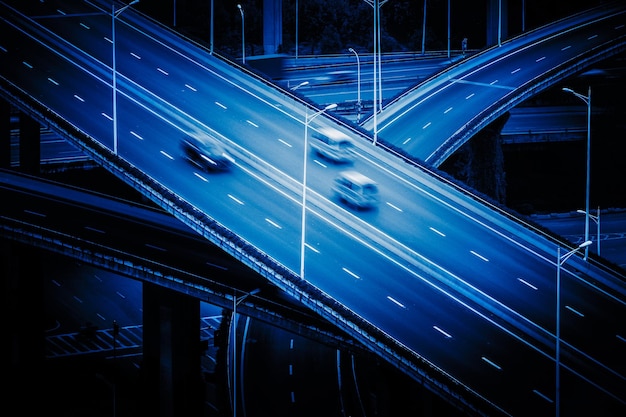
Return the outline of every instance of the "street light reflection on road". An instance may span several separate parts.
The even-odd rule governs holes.
[[[307,177],[308,140],[308,125],[313,119],[326,111],[336,108],[338,104],[334,103],[328,105],[324,108],[311,115],[312,116],[305,115],[304,145],[303,160],[303,179],[302,202],[302,213],[301,217],[302,221],[301,228],[301,232],[300,275],[301,279],[304,279],[305,240],[306,220],[306,199]]]
[[[139,0],[135,0],[130,3],[122,7],[116,11],[115,8],[115,3],[112,4],[112,10],[111,14],[112,20],[112,37],[111,41],[112,45],[112,79],[113,101],[113,113],[112,117],[113,121],[113,152],[116,156],[118,152],[117,111],[117,79],[116,56],[116,38],[115,23],[118,16],[129,7],[139,2]]]

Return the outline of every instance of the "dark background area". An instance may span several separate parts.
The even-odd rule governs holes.
[[[302,54],[326,54],[343,53],[350,47],[364,51],[372,51],[373,29],[373,7],[364,0],[298,0],[298,37]],[[486,20],[488,0],[426,0],[426,50],[442,50],[447,48],[448,8],[450,4],[450,32],[451,44],[457,50],[463,38],[468,37],[468,49],[478,49],[486,47]],[[214,18],[214,48],[224,54],[237,55],[241,44],[241,17],[236,4],[241,4],[245,14],[245,38],[250,55],[262,54],[263,0],[213,0]],[[423,0],[389,0],[380,7],[382,52],[421,51],[422,43],[424,4]],[[166,25],[173,27],[207,46],[210,38],[211,0],[176,0],[164,2],[144,1],[134,7]],[[522,33],[522,24],[527,31],[558,19],[608,2],[601,0],[578,1],[556,0],[508,0],[508,20],[508,37]],[[283,24],[283,43],[281,52],[293,54],[295,48],[296,0],[282,0]]]

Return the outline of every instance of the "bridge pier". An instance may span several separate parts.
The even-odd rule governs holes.
[[[507,112],[489,124],[451,155],[439,168],[476,190],[489,196],[502,204],[506,204],[506,175],[504,169],[504,159],[502,145],[501,131],[510,116]]]
[[[7,409],[14,409],[25,415],[39,412],[39,403],[25,400],[24,394],[37,398],[44,390],[41,374],[44,360],[44,335],[46,328],[51,323],[46,323],[44,309],[44,293],[41,254],[37,249],[24,247],[2,239],[0,243],[0,275],[2,282],[2,299],[0,303],[3,321],[1,342],[3,363],[2,379],[5,383],[3,390],[3,406]]]
[[[40,150],[41,146],[40,142],[41,134],[40,135],[41,128],[40,124],[29,116],[22,112],[19,117],[19,132],[20,137],[19,148],[19,165],[21,171],[30,174],[36,175],[40,173]]]
[[[264,54],[276,54],[282,44],[282,33],[283,29],[282,24],[282,0],[263,0],[263,34]]]
[[[509,19],[508,10],[509,4],[508,0],[490,0],[487,6],[487,37],[486,42],[487,46],[499,45],[501,41],[508,38],[508,17]]]
[[[200,303],[198,299],[166,289],[154,284],[143,282],[143,366],[142,370],[143,404],[142,410],[145,415],[168,417],[202,415],[203,403],[200,338]]]
[[[4,100],[0,100],[0,138],[2,138],[0,141],[0,168],[10,168],[11,158],[11,108],[10,103]]]

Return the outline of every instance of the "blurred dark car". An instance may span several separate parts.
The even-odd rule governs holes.
[[[228,170],[233,162],[233,158],[229,155],[222,143],[213,136],[203,135],[198,137],[190,136],[185,136],[181,142],[181,146],[186,159],[203,170],[208,171],[221,171]]]

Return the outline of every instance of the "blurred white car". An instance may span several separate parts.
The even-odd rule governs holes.
[[[373,180],[361,173],[353,170],[350,170],[342,172],[334,179],[332,189],[335,194],[340,200],[345,202],[349,205],[358,208],[373,208],[377,206],[379,202],[379,193],[378,186]]]
[[[321,128],[317,131],[314,131],[311,136],[310,145],[314,151],[328,159],[337,162],[351,162],[354,156],[353,151],[354,145],[348,136],[337,130],[332,128]]]
[[[222,143],[214,137],[208,135],[196,136],[187,135],[182,139],[181,144],[184,157],[189,161],[205,171],[221,171],[228,170],[232,163],[233,159],[228,153]]]

